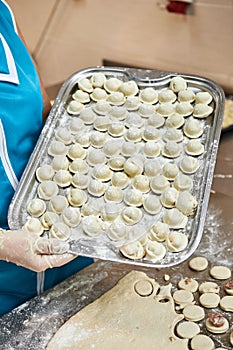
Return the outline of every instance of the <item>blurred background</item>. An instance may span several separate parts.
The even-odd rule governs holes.
[[[92,66],[103,65],[122,65],[200,75],[213,80],[221,85],[226,93],[233,94],[233,0],[193,0],[180,1],[154,0],[42,0],[7,0],[13,10],[26,41],[40,69],[43,81],[51,99],[55,98],[62,83],[76,71]]]

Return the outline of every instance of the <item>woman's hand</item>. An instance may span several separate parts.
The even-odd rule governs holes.
[[[16,231],[4,230],[0,230],[0,259],[3,260],[12,262],[16,264],[27,268],[36,272],[41,272],[46,270],[47,268],[58,267],[63,265],[74,259],[76,256],[68,253],[69,247],[69,243],[56,239],[49,239],[21,230]]]

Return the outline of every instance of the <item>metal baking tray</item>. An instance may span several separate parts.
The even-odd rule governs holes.
[[[92,239],[85,237],[84,234],[80,233],[80,229],[72,229],[72,234],[70,240],[71,251],[79,255],[141,266],[152,267],[167,267],[179,264],[189,258],[199,245],[203,232],[216,158],[224,109],[224,91],[215,83],[207,79],[198,76],[182,74],[175,72],[164,72],[131,68],[109,67],[93,67],[77,72],[65,81],[60,90],[45,124],[33,153],[24,172],[17,190],[10,205],[8,216],[9,225],[11,229],[18,229],[22,227],[28,218],[26,207],[30,200],[36,197],[38,183],[35,176],[36,169],[44,162],[48,161],[47,149],[51,142],[54,138],[55,130],[61,126],[66,126],[70,117],[66,110],[66,108],[71,99],[71,96],[77,88],[78,81],[82,78],[90,78],[94,73],[101,72],[105,74],[107,78],[116,77],[124,81],[133,80],[138,84],[139,90],[148,87],[154,87],[158,92],[168,87],[171,79],[176,76],[182,76],[188,84],[189,88],[196,92],[201,91],[208,91],[213,97],[212,105],[214,108],[212,115],[204,120],[204,132],[202,136],[202,142],[205,146],[205,152],[200,158],[200,167],[193,177],[194,185],[193,192],[198,202],[198,207],[194,217],[189,217],[188,223],[183,231],[188,237],[188,245],[184,251],[176,253],[167,253],[165,257],[160,261],[154,262],[143,260],[131,260],[123,257],[119,250],[119,245],[109,240],[105,233],[102,234],[96,238]]]

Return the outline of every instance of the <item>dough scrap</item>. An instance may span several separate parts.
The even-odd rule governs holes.
[[[177,322],[182,321],[182,315],[177,314],[174,309],[174,303],[170,294],[171,284],[165,288],[160,288],[160,294],[156,295],[159,284],[142,272],[132,271],[120,280],[116,286],[104,294],[95,301],[84,308],[68,320],[57,332],[53,337],[47,346],[47,350],[57,350],[64,349],[68,350],[80,348],[81,349],[89,349],[95,345],[95,350],[109,350],[109,346],[113,350],[119,350],[119,345],[126,350],[131,350],[133,345],[133,350],[149,349],[184,350],[188,349],[188,339],[179,339],[174,333],[174,328]],[[140,296],[135,290],[140,289],[140,293],[145,294],[152,293],[148,296],[144,295]]]

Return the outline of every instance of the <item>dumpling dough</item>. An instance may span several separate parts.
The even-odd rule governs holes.
[[[124,201],[127,205],[131,206],[135,206],[138,207],[142,205],[143,199],[142,192],[138,190],[134,189],[129,189],[125,192],[124,197]]]
[[[120,251],[122,254],[124,256],[130,259],[134,260],[141,259],[145,256],[145,252],[144,248],[140,242],[138,241],[134,242],[132,242],[122,246],[120,249]]]
[[[91,179],[88,185],[87,189],[89,193],[95,197],[100,197],[104,194],[106,190],[106,186],[103,182],[99,180]]]
[[[142,90],[141,90],[139,94],[139,99],[140,97],[141,102],[149,104],[155,104],[158,100],[158,94],[156,90],[154,88],[150,87],[147,87]]]
[[[87,108],[83,109],[80,113],[80,119],[85,123],[83,124],[89,125],[94,123],[92,122],[94,122],[96,118],[96,114],[91,110],[93,109]],[[101,100],[100,102],[102,102]]]
[[[86,156],[86,151],[80,144],[76,143],[72,145],[71,145],[68,150],[68,152],[67,154],[69,158],[73,160],[78,158],[79,159],[84,159]]]
[[[159,142],[149,141],[144,144],[143,151],[146,157],[152,157],[152,158],[156,157],[160,155],[161,147]]]
[[[102,86],[104,85],[106,81],[106,77],[103,73],[99,72],[95,72],[97,73],[93,73],[92,77],[91,75],[90,81],[93,87],[95,88],[99,87],[98,88],[104,87]]]
[[[173,114],[167,118],[165,123],[166,127],[171,128],[175,128],[177,129],[184,125],[185,120],[183,116],[177,113],[175,113]]]
[[[200,329],[199,325],[191,321],[185,321],[183,322],[178,324],[177,328],[176,329],[178,336],[180,336],[182,338],[191,339],[196,335],[200,333]]]
[[[206,118],[213,112],[213,108],[210,106],[204,103],[199,103],[194,106],[193,112],[193,116],[197,118]]]
[[[210,275],[214,278],[220,280],[222,280],[227,279],[231,277],[231,271],[228,267],[217,265],[215,266],[213,266],[210,270]]]
[[[64,187],[70,186],[72,178],[72,176],[69,171],[61,169],[56,172],[53,178],[53,181],[58,185],[63,188]]]
[[[67,112],[72,115],[76,115],[81,114],[79,113],[83,110],[84,106],[83,104],[77,101],[73,100],[71,101],[70,101],[67,107]]]
[[[209,350],[213,350],[215,347],[213,340],[209,337],[203,334],[198,334],[191,339],[191,344],[190,342],[191,348],[193,350],[204,350],[202,349]]]
[[[162,222],[158,221],[159,222],[154,223],[150,229],[149,232],[149,236],[151,240],[157,240],[155,241],[161,242],[165,241],[168,236],[170,232],[169,226],[166,224]]]
[[[56,155],[58,156],[54,156],[54,157],[51,164],[52,164],[52,168],[56,171],[61,170],[59,169],[67,170],[69,165],[69,161],[67,157],[64,155]]]
[[[137,175],[142,174],[143,170],[143,165],[139,158],[133,157],[127,159],[124,164],[124,171],[128,176],[132,178],[133,177]]]
[[[52,156],[62,155],[66,155],[67,153],[67,148],[63,142],[54,140],[55,141],[52,141],[48,148],[48,154]]]
[[[196,94],[196,98],[195,102],[196,104],[201,103],[209,104],[213,99],[212,95],[209,92],[205,91],[201,91]]]
[[[126,132],[124,136],[126,140],[130,141],[137,142],[141,141],[142,137],[142,130],[136,127],[130,127]]]
[[[204,145],[199,141],[201,140],[195,139],[190,139],[185,146],[185,152],[189,155],[193,156],[197,156],[201,155],[204,151]]]
[[[54,171],[53,167],[51,165],[45,164],[38,168],[37,168],[36,172],[36,176],[37,180],[41,182],[43,181],[52,180],[53,177],[55,172]]]
[[[198,289],[199,284],[198,283],[195,279],[187,277],[182,279],[178,282],[178,287],[181,289],[187,290],[193,293],[197,291]]]
[[[106,91],[104,89],[97,87],[96,86],[90,96],[92,100],[96,102],[102,100],[107,100],[108,95]]]
[[[146,193],[150,190],[149,181],[147,177],[148,176],[142,175],[136,175],[132,180],[132,186],[137,190],[141,191],[142,193]]]
[[[72,96],[73,99],[81,103],[86,103],[90,102],[90,97],[88,93],[82,90],[78,89],[79,90],[76,90]]]
[[[195,322],[199,321],[203,319],[204,319],[205,315],[204,309],[200,306],[196,305],[187,305],[183,310],[183,314],[186,320],[192,321]]]
[[[160,194],[168,188],[170,187],[170,184],[166,177],[162,175],[158,175],[153,177],[152,176],[150,183],[151,190],[156,194]]]
[[[194,119],[190,119],[190,120],[186,122],[183,128],[183,131],[186,136],[190,138],[199,138],[203,133],[203,127],[201,123],[198,120]]]
[[[123,135],[125,130],[124,124],[121,122],[112,122],[108,127],[108,131],[109,135],[111,135],[113,137],[119,137]]]
[[[127,97],[126,101],[124,107],[125,105],[125,108],[129,111],[134,111],[138,109],[141,104],[141,102],[138,96],[131,96]]]
[[[184,89],[186,90],[182,90],[178,92],[178,100],[181,102],[193,102],[195,99],[195,94],[193,90],[189,89]]]
[[[111,108],[110,104],[106,101],[105,100],[101,100],[97,102],[96,103],[93,108],[94,112],[95,112],[100,115],[105,115],[110,112]]]
[[[57,184],[54,182],[50,180],[48,180],[40,183],[37,189],[37,191],[38,197],[44,200],[48,200],[52,198],[53,196],[57,195],[59,190]]]
[[[206,308],[213,308],[217,307],[220,301],[220,296],[218,294],[212,293],[204,293],[200,296],[199,300],[200,304]]]
[[[175,177],[173,185],[178,191],[187,191],[192,189],[193,187],[193,181],[191,177],[187,175],[181,173],[177,173],[179,174]]]
[[[165,102],[169,102],[173,103],[176,99],[176,95],[172,90],[166,89],[168,90],[161,90],[163,91],[159,92],[158,97],[159,102],[163,103]]]
[[[176,304],[177,304],[180,306],[177,308],[181,309],[185,307],[187,305],[189,305],[193,303],[194,297],[192,292],[188,290],[180,289],[182,290],[178,290],[173,293],[173,298]]]
[[[105,83],[104,82],[104,87],[109,93],[114,92],[119,90],[122,84],[122,81],[119,79],[114,77],[110,77],[112,78],[107,79]]]
[[[111,181],[112,185],[120,188],[123,189],[127,187],[129,183],[129,177],[123,172],[114,172],[112,176]]]
[[[109,186],[106,190],[104,196],[105,200],[108,201],[119,203],[123,200],[123,190],[118,187],[113,186]]]
[[[168,141],[164,146],[162,151],[162,155],[168,158],[176,158],[180,155],[182,148],[181,150],[181,145],[174,141]]]
[[[175,207],[179,193],[175,188],[168,188],[162,193],[161,197],[161,201],[162,205],[166,208],[171,208]]]
[[[187,191],[182,191],[184,192],[180,192],[178,196],[175,204],[177,209],[179,209],[183,214],[187,216],[194,215],[195,212],[198,204],[196,198]]]
[[[87,175],[78,172],[74,174],[72,178],[71,183],[74,187],[81,189],[86,189],[88,186],[90,181],[90,177]]]
[[[105,143],[106,139],[106,135],[104,133],[97,131],[93,131],[90,135],[90,143],[93,147],[98,148],[102,148]]]
[[[89,79],[87,78],[82,78],[78,81],[78,85],[79,89],[80,89],[86,92],[90,93],[94,90],[93,89],[92,85]]]
[[[94,167],[92,173],[93,178],[105,182],[110,180],[112,176],[113,172],[108,166],[104,164],[105,165],[99,165]]]
[[[117,106],[124,104],[125,100],[125,97],[123,93],[119,91],[115,91],[117,92],[112,92],[108,95],[107,100],[110,104]]]
[[[199,287],[199,293],[203,294],[204,293],[216,293],[218,294],[220,290],[220,288],[217,283],[209,281],[208,281],[201,283]]]
[[[167,163],[163,166],[162,171],[163,174],[169,181],[173,181],[175,179],[179,172],[179,168],[178,167],[175,163],[168,163],[170,162]]]
[[[200,256],[192,258],[189,262],[189,266],[192,270],[197,271],[204,271],[208,266],[208,260],[204,257],[198,257]]]
[[[94,215],[89,215],[91,216],[87,216],[82,219],[82,226],[83,232],[89,236],[90,237],[95,237],[99,235],[104,231],[105,227],[103,221],[98,217]]]
[[[120,91],[126,96],[132,96],[136,95],[138,91],[138,87],[135,81],[131,80],[125,82],[124,83],[123,81],[120,87]]]
[[[168,102],[160,104],[159,105],[156,111],[158,113],[165,117],[169,117],[170,116],[175,112],[175,108],[173,104]]]
[[[145,175],[149,176],[150,177],[155,176],[161,173],[161,167],[160,163],[158,159],[147,159],[144,165],[144,171]]]
[[[232,295],[228,295],[221,298],[220,302],[220,306],[222,310],[226,311],[233,312],[233,297]]]
[[[191,156],[184,156],[181,160],[179,166],[183,173],[188,174],[194,174],[198,169],[200,165],[198,159],[195,158]]]
[[[47,211],[42,215],[41,219],[41,223],[43,227],[45,230],[49,230],[51,226],[55,223],[59,221],[59,215],[56,213],[51,211]]]
[[[122,144],[121,152],[123,156],[127,157],[131,157],[132,156],[138,152],[138,149],[137,144],[133,143],[135,142],[129,141],[124,141]],[[119,143],[118,145],[118,150],[119,148]]]
[[[150,125],[153,126],[157,128],[162,127],[165,123],[165,118],[161,115],[157,113],[155,115],[155,113],[150,116],[149,117],[147,122],[149,126]]]
[[[43,234],[44,230],[44,229],[39,219],[34,217],[30,217],[32,218],[28,218],[26,222],[23,226],[23,229],[28,232],[31,233],[39,235],[39,236]]]
[[[87,174],[89,170],[89,166],[85,160],[76,158],[72,161],[69,166],[69,171],[72,173],[76,173]]]

